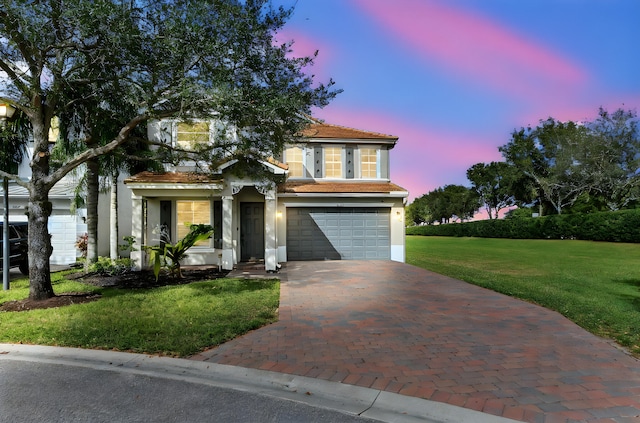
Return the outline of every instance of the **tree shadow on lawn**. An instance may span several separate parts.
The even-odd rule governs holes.
[[[66,275],[66,279],[75,281],[102,288],[131,289],[147,289],[165,286],[190,284],[196,282],[217,279],[226,277],[229,272],[225,271],[218,272],[217,268],[183,270],[183,278],[175,278],[168,274],[161,274],[157,280],[152,272],[146,270],[135,272],[128,272],[118,275],[109,275],[77,273]],[[66,292],[45,300],[36,301],[28,299],[10,301],[0,304],[0,311],[14,312],[59,307],[90,302],[100,299],[102,294],[94,292],[89,293],[83,292]]]
[[[614,280],[613,282],[631,286],[637,288],[637,293],[634,295],[623,294],[621,297],[626,300],[630,302],[636,309],[640,311],[640,279],[627,279],[623,280]]]

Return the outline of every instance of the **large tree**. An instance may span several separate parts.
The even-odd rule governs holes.
[[[431,212],[431,222],[448,223],[452,220],[458,220],[462,221],[471,219],[478,210],[480,206],[478,195],[473,190],[461,185],[452,185],[437,188],[423,196],[426,206]]]
[[[585,159],[585,165],[589,166],[591,178],[593,182],[592,193],[602,198],[610,210],[619,210],[640,199],[640,133],[636,112],[619,109],[611,113],[600,107],[597,119],[585,125],[589,131],[589,153]]]
[[[640,138],[636,113],[620,109],[611,114],[601,108],[596,119],[591,122],[562,122],[552,118],[540,122],[539,127],[522,129],[514,132],[509,143],[499,148],[508,163],[521,173],[515,180],[514,195],[522,204],[533,203],[537,197],[540,204],[548,204],[559,214],[569,209],[580,199],[595,198],[607,204],[610,209],[619,209],[640,198]]]
[[[513,132],[511,142],[499,148],[505,158],[507,163],[515,167],[521,174],[521,185],[528,188],[520,191],[531,198],[533,192],[540,197],[540,202],[545,201],[552,205],[557,214],[561,214],[563,210],[569,207],[583,194],[589,191],[592,185],[592,181],[585,163],[588,156],[588,132],[584,126],[571,121],[563,122],[550,118],[540,123],[539,127],[523,129]]]
[[[431,211],[428,206],[427,201],[427,194],[424,195],[416,199],[406,207],[405,219],[405,223],[407,226],[420,225],[427,223],[428,224],[432,222],[432,215]]]
[[[489,219],[498,218],[500,210],[515,205],[515,198],[513,194],[514,176],[514,170],[511,166],[504,162],[492,162],[488,164],[482,163],[478,163],[474,165],[467,170],[467,177],[472,184],[472,189],[476,191],[488,214]]]
[[[316,84],[302,71],[313,62],[313,58],[293,58],[289,56],[291,44],[275,45],[273,36],[284,24],[292,11],[273,7],[264,0],[214,0],[195,2],[184,0],[158,0],[153,2],[108,0],[0,0],[0,101],[9,102],[26,114],[33,129],[34,152],[30,162],[33,177],[28,181],[22,181],[15,175],[0,170],[0,175],[11,178],[29,190],[28,218],[29,223],[30,298],[37,300],[53,296],[49,263],[52,249],[47,227],[51,206],[48,193],[57,181],[82,163],[108,153],[128,141],[132,130],[147,120],[168,117],[179,118],[217,116],[238,130],[231,149],[237,155],[248,154],[259,159],[278,154],[290,137],[302,128],[311,107],[325,105],[337,92],[328,85]],[[86,130],[85,151],[70,157],[56,170],[51,169],[48,134],[52,119],[79,105],[98,107],[117,116],[121,124],[117,135],[105,145],[95,145],[92,130]],[[132,114],[118,110],[106,99],[115,94],[131,106]],[[87,113],[88,120],[100,113]]]

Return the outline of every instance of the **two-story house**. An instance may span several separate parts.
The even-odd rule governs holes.
[[[138,245],[151,245],[158,242],[158,228],[165,227],[174,241],[183,237],[192,223],[211,224],[214,228],[214,238],[192,248],[185,264],[201,264],[220,265],[225,269],[231,269],[240,262],[263,260],[267,271],[276,270],[279,263],[296,260],[383,259],[405,261],[404,206],[409,192],[390,181],[389,154],[399,138],[393,136],[332,125],[312,120],[300,136],[298,144],[289,146],[278,160],[266,161],[258,164],[285,181],[279,185],[236,176],[233,171],[234,161],[227,161],[212,174],[197,173],[189,163],[171,168],[165,173],[144,172],[130,177],[124,182],[132,192],[132,233]],[[157,141],[186,147],[195,142],[211,142],[213,131],[209,122],[186,123],[164,120],[150,125],[150,137]],[[139,251],[132,256],[144,265],[144,253]]]

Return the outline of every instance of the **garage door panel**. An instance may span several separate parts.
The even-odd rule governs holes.
[[[287,212],[287,248],[289,260],[356,259],[390,259],[390,209],[366,208],[289,208]]]

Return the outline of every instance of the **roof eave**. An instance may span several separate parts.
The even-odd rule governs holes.
[[[333,198],[337,197],[344,198],[378,198],[382,197],[387,198],[407,198],[409,193],[406,191],[396,191],[383,193],[377,192],[349,192],[337,193],[333,192],[329,193],[325,192],[317,193],[311,193],[279,192],[277,197],[290,198],[314,198],[312,197]]]

